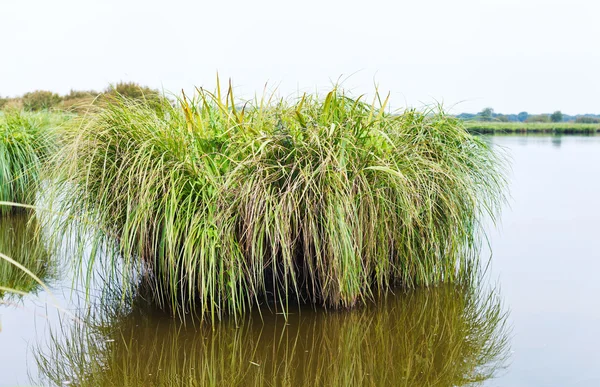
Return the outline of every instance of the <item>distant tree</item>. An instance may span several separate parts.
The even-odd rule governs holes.
[[[557,122],[562,122],[563,120],[563,115],[561,111],[555,111],[550,117],[551,121],[556,123]]]
[[[545,123],[550,122],[550,116],[546,114],[543,114],[539,115],[531,115],[524,121],[530,123],[536,123],[534,122],[541,123]]]
[[[502,122],[509,122],[509,118],[506,115],[502,114],[497,114],[494,119],[497,121]]]
[[[494,111],[492,108],[488,107],[484,109],[479,113],[478,112],[479,119],[482,121],[491,121],[493,117]]]
[[[600,118],[588,116],[578,116],[575,120],[576,123],[600,123]]]
[[[530,115],[526,112],[521,112],[517,114],[517,117],[518,121],[523,122],[525,122],[529,116]]]
[[[456,117],[463,120],[471,120],[475,118],[476,116],[476,114],[470,113],[462,113],[456,116]]]
[[[24,109],[28,111],[36,111],[49,109],[54,107],[58,105],[63,99],[57,94],[50,91],[40,90],[36,90],[38,91],[29,92],[23,95],[22,100]]]

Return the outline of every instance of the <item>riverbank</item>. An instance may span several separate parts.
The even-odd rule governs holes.
[[[597,134],[600,130],[600,124],[584,124],[567,122],[559,123],[534,123],[512,122],[492,122],[464,121],[464,125],[469,132],[475,134],[554,134]]]

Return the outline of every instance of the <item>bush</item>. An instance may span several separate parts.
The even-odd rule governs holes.
[[[71,89],[68,95],[63,96],[63,100],[66,101],[85,99],[93,98],[97,97],[100,93],[96,91],[93,90],[81,91]]]
[[[132,100],[158,100],[160,96],[159,91],[151,88],[147,86],[143,86],[138,84],[134,82],[120,82],[110,86],[105,90],[104,95],[111,97],[120,97]]]
[[[62,100],[60,96],[50,91],[45,91],[40,90],[24,94],[22,98],[23,102],[23,106],[26,111],[37,111],[50,109],[58,105]]]
[[[116,96],[96,114],[84,117],[65,134],[67,145],[57,161],[54,192],[61,197],[59,211],[67,216],[53,229],[95,231],[95,244],[116,242],[127,269],[143,267],[156,304],[175,313],[198,312],[202,318],[215,320],[224,314],[240,315],[261,300],[276,300],[285,309],[289,299],[335,307],[352,307],[397,284],[407,288],[462,281],[474,268],[477,256],[479,217],[484,214],[494,217],[503,199],[504,180],[499,156],[482,140],[467,133],[460,121],[440,111],[407,111],[399,115],[385,113],[385,101],[380,108],[351,98],[334,88],[324,100],[310,94],[294,103],[261,101],[237,110],[231,87],[227,93],[201,91],[199,97],[191,101],[183,97],[178,108],[162,98],[159,110],[151,104]],[[74,220],[85,216],[86,223]]]

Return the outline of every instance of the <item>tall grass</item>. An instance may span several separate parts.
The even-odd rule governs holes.
[[[509,330],[506,324],[506,316],[496,293],[468,286],[444,285],[433,289],[419,290],[381,300],[377,304],[344,313],[320,311],[289,315],[286,320],[280,316],[266,317],[264,321],[247,319],[235,323],[231,318],[211,327],[186,325],[179,321],[159,316],[140,305],[124,308],[115,307],[115,303],[106,303],[86,320],[87,325],[76,325],[61,332],[54,332],[48,346],[37,347],[35,356],[40,372],[40,380],[31,380],[44,385],[105,386],[308,386],[455,386],[476,385],[494,376],[506,365],[509,352]]]
[[[291,102],[268,96],[241,104],[235,100],[230,86],[227,92],[199,90],[195,98],[182,97],[176,107],[164,99],[159,105],[119,98],[82,119],[65,134],[66,144],[55,163],[54,194],[61,197],[58,211],[67,215],[54,228],[63,240],[73,228],[96,235],[90,243],[98,250],[101,244],[115,242],[128,270],[142,272],[154,291],[153,299],[160,307],[182,314],[192,311],[213,322],[224,314],[242,315],[253,305],[272,300],[285,311],[289,299],[332,307],[350,307],[398,285],[407,288],[459,281],[471,271],[476,260],[481,216],[495,217],[504,197],[503,159],[495,150],[466,132],[461,123],[437,108],[422,112],[411,110],[395,115],[386,111],[387,100],[377,97],[371,104],[350,97],[336,87],[323,98],[310,94]]]
[[[16,111],[8,111],[0,116],[0,202],[14,202],[24,204],[33,204],[41,180],[40,172],[45,162],[56,149],[56,126],[65,120],[65,116],[48,113],[24,113]],[[0,210],[0,215],[16,211],[16,207],[1,205]]]
[[[568,122],[554,123],[553,122],[541,123],[535,122],[531,123],[513,122],[491,122],[465,121],[464,125],[470,133],[483,134],[528,134],[542,133],[553,134],[584,134],[593,135],[600,131],[600,124],[588,124]]]

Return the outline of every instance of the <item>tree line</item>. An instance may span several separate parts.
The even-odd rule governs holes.
[[[144,99],[152,101],[162,97],[158,90],[132,82],[121,82],[109,86],[102,91],[88,90],[71,90],[68,94],[62,95],[46,90],[38,90],[26,93],[21,96],[15,97],[0,97],[0,110],[7,110],[12,109],[23,110],[33,112],[47,110],[59,110],[75,112],[88,107],[96,101],[104,101],[118,95],[133,99]]]
[[[471,113],[462,113],[456,116],[462,120],[476,121],[499,122],[528,122],[555,123],[564,122],[587,123],[600,123],[600,115],[596,114],[568,115],[558,110],[550,114],[530,114],[524,111],[517,114],[502,114],[494,112],[493,108],[488,107],[475,114]]]

